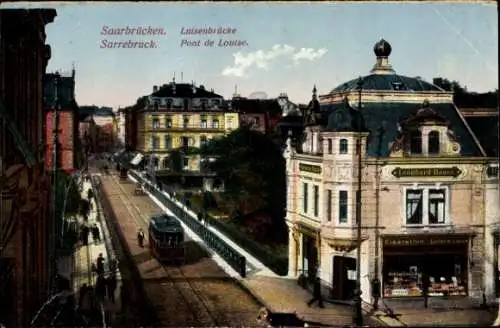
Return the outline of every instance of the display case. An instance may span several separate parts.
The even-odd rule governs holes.
[[[415,297],[422,296],[421,281],[421,277],[418,273],[414,272],[389,272],[384,282],[384,297],[394,297],[413,296]]]

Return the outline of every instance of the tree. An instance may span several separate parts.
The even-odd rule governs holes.
[[[168,167],[171,172],[177,173],[181,173],[183,170],[183,153],[178,149],[174,149],[176,150],[172,150],[169,154],[168,161]]]
[[[460,108],[498,108],[498,90],[492,91],[493,92],[481,93],[469,92],[466,87],[461,85],[458,81],[451,81],[445,78],[439,77],[433,78],[433,84],[437,85],[446,91],[452,92],[454,93],[453,98],[454,103]]]
[[[223,197],[233,205],[233,215],[237,213],[243,215],[259,211],[269,213],[272,227],[279,231],[284,230],[284,213],[286,197],[285,182],[285,163],[279,145],[269,138],[259,132],[253,131],[247,127],[242,127],[224,137],[212,140],[200,148],[201,156],[216,157],[215,161],[209,163],[209,168],[215,172],[224,180],[225,190]]]

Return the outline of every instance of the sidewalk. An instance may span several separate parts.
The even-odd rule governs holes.
[[[96,241],[90,233],[87,246],[79,245],[76,250],[74,255],[75,267],[72,278],[74,292],[78,295],[81,287],[85,284],[91,287],[95,285],[97,276],[92,270],[97,258],[99,254],[102,254],[105,260],[105,276],[107,277],[111,272],[109,267],[110,259],[114,259],[113,251],[110,242],[106,224],[100,214],[102,212],[94,197],[90,200],[92,204],[92,209],[89,214],[87,222],[85,222],[82,216],[77,216],[78,224],[83,225],[92,226],[94,223],[98,225],[100,238]],[[106,297],[102,304],[107,317],[107,321],[113,321],[116,315],[121,309],[119,292],[121,285],[121,280],[120,273],[117,269],[119,264],[116,262],[115,269],[117,281],[117,287],[115,293],[115,303],[110,302]],[[82,181],[81,197],[87,200],[88,190],[93,188],[90,181]]]

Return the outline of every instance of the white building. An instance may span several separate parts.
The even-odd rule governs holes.
[[[462,115],[453,103],[452,94],[418,78],[412,78],[396,74],[387,60],[392,48],[383,39],[375,45],[376,63],[369,75],[344,83],[318,99],[315,87],[305,122],[306,137],[300,149],[294,149],[289,141],[284,154],[287,165],[287,221],[289,228],[289,276],[296,277],[302,272],[310,279],[319,276],[335,299],[350,299],[355,286],[357,237],[356,194],[361,185],[361,258],[360,265],[362,297],[366,302],[371,300],[370,281],[377,276],[382,283],[382,298],[422,296],[422,278],[426,273],[431,280],[430,296],[468,296],[481,300],[486,288],[485,241],[489,242],[484,229],[487,216],[498,218],[497,209],[488,205],[499,191],[486,183],[488,166],[491,162]],[[361,184],[358,183],[358,167],[361,173]]]
[[[124,145],[125,145],[126,125],[126,121],[125,110],[120,108],[117,112],[115,118],[116,116],[117,134],[117,140],[119,144]]]

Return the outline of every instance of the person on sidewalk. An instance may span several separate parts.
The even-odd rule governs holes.
[[[104,273],[104,258],[102,253],[99,253],[99,254],[96,261],[96,269],[98,276],[102,276]]]
[[[94,240],[96,243],[100,242],[100,232],[98,227],[96,223],[93,223],[92,227],[91,228],[92,236]]]
[[[115,303],[115,293],[117,285],[117,281],[116,276],[115,274],[111,274],[109,278],[106,280],[106,284],[108,300],[113,303]]]
[[[82,234],[82,242],[84,246],[88,246],[89,229],[88,226],[84,225],[81,232]]]
[[[324,308],[322,295],[321,292],[321,282],[319,277],[316,277],[313,288],[313,298],[306,304],[310,307],[315,301],[317,301],[320,308]]]
[[[103,275],[99,275],[97,278],[95,287],[96,295],[100,301],[104,300],[104,298],[106,295],[106,286],[107,282],[105,277]]]
[[[424,272],[422,275],[422,293],[424,300],[424,308],[428,308],[429,289],[430,285],[430,279],[427,273]]]
[[[140,228],[138,232],[137,236],[139,247],[143,248],[144,246],[144,242],[145,236],[144,232],[142,228]]]

